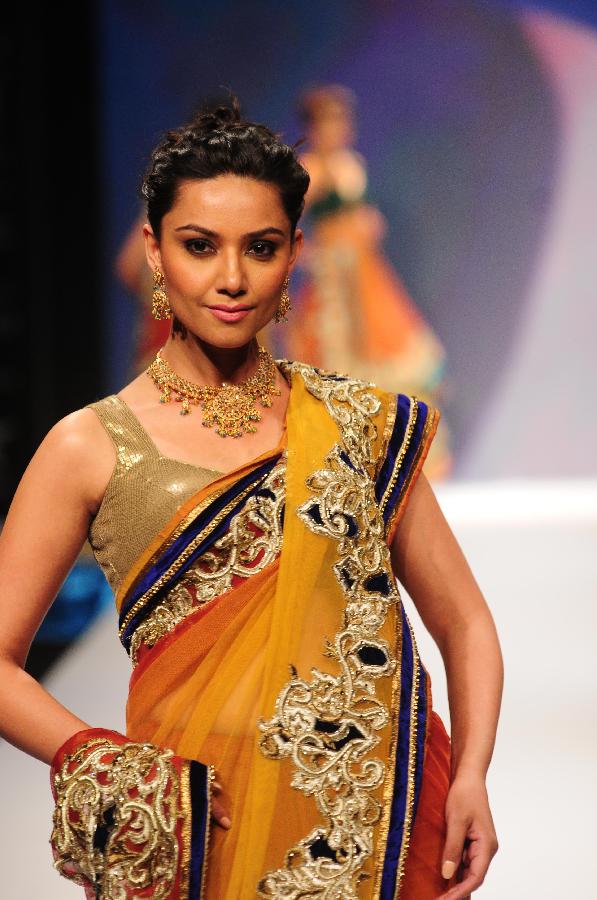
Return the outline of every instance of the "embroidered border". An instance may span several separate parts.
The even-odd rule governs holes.
[[[280,460],[274,458],[258,468],[215,499],[213,503],[201,509],[201,514],[191,520],[187,529],[179,535],[174,543],[169,544],[165,552],[150,566],[124,601],[121,609],[119,631],[121,641],[128,652],[133,633],[149,612],[159,604],[161,595],[172,586],[175,578],[183,574],[200,554],[225,533],[233,516],[242,509],[245,502]]]
[[[172,751],[145,744],[128,741],[124,735],[104,729],[89,729],[75,735],[59,752],[52,767],[52,785],[56,802],[51,840],[56,868],[69,879],[93,889],[106,900],[130,900],[151,895],[152,900],[168,900],[172,897],[201,899],[204,895],[211,801],[212,767],[173,755]]]
[[[309,529],[338,541],[338,558],[333,570],[347,600],[342,629],[326,647],[325,655],[338,662],[339,675],[313,669],[310,682],[294,676],[277,698],[275,716],[260,724],[262,753],[272,759],[292,758],[294,766],[293,787],[314,798],[326,824],[316,828],[288,852],[284,867],[266,874],[258,886],[259,897],[297,899],[304,896],[350,900],[358,898],[358,885],[365,876],[362,867],[373,851],[373,829],[380,819],[383,809],[373,793],[385,782],[386,762],[368,755],[380,741],[379,732],[389,724],[389,711],[375,695],[375,679],[394,674],[398,661],[389,645],[378,636],[390,606],[400,603],[384,533],[384,524],[375,494],[373,446],[378,433],[373,418],[381,408],[380,400],[368,389],[372,385],[320,372],[298,363],[291,368],[302,376],[309,391],[323,402],[338,425],[342,439],[326,457],[326,467],[310,476],[307,483],[313,495],[297,512]]]
[[[85,877],[98,887],[106,898],[127,897],[131,891],[153,886],[155,900],[168,897],[175,883],[179,860],[179,849],[176,831],[179,815],[177,802],[180,794],[180,781],[170,751],[159,751],[150,745],[127,743],[120,747],[104,737],[88,740],[66,759],[53,779],[57,796],[52,843],[57,855],[56,866],[60,869],[71,861],[77,864]],[[102,828],[105,832],[105,851],[100,850],[96,834]],[[108,832],[105,823],[108,816],[114,821]]]
[[[259,573],[279,555],[282,544],[285,493],[286,454],[248,498],[242,507],[229,521],[227,530],[209,544],[203,531],[199,536],[203,551],[172,587],[161,596],[158,605],[149,606],[130,639],[130,656],[136,666],[140,646],[153,647],[190,614],[230,590],[237,579],[245,579]]]
[[[413,632],[404,609],[401,610],[403,639],[402,652],[400,700],[398,710],[398,726],[392,762],[394,769],[394,789],[389,799],[390,822],[382,869],[376,872],[376,885],[379,889],[380,900],[398,900],[410,842],[412,825],[420,792],[427,710],[424,677]]]

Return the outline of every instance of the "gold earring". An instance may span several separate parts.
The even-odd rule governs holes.
[[[155,268],[153,275],[152,312],[154,319],[158,320],[164,320],[172,318],[172,311],[169,305],[168,298],[165,289],[165,279],[163,274],[159,268]]]
[[[279,303],[278,307],[274,316],[274,321],[278,323],[288,322],[287,314],[292,308],[289,293],[289,276],[287,276],[284,281]]]

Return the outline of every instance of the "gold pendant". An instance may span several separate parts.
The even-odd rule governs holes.
[[[159,352],[146,371],[161,393],[160,402],[165,403],[173,401],[181,403],[180,415],[190,415],[192,406],[199,406],[203,412],[202,423],[205,427],[213,428],[220,437],[241,437],[244,433],[256,433],[255,423],[261,421],[261,415],[256,405],[257,401],[264,409],[273,406],[273,398],[281,393],[275,385],[277,369],[271,354],[262,347],[258,349],[258,366],[255,373],[240,384],[229,384],[225,382],[219,387],[198,385],[178,376]]]

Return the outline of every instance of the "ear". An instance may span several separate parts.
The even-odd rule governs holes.
[[[143,232],[145,243],[145,249],[148,265],[151,271],[154,272],[156,268],[162,268],[160,249],[158,240],[149,224],[145,224],[143,227]]]
[[[301,229],[297,229],[295,232],[291,247],[288,272],[291,273],[294,268],[302,250],[304,243],[304,237]]]

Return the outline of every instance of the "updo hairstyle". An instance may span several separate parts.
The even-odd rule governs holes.
[[[209,179],[228,174],[251,178],[274,185],[278,188],[283,206],[290,222],[292,236],[304,207],[304,199],[309,183],[309,175],[298,160],[293,148],[281,141],[279,137],[266,126],[241,119],[238,101],[234,97],[228,105],[200,112],[186,125],[167,132],[152,154],[142,185],[141,191],[147,203],[147,217],[156,237],[160,238],[161,220],[174,204],[179,183],[184,180]]]

